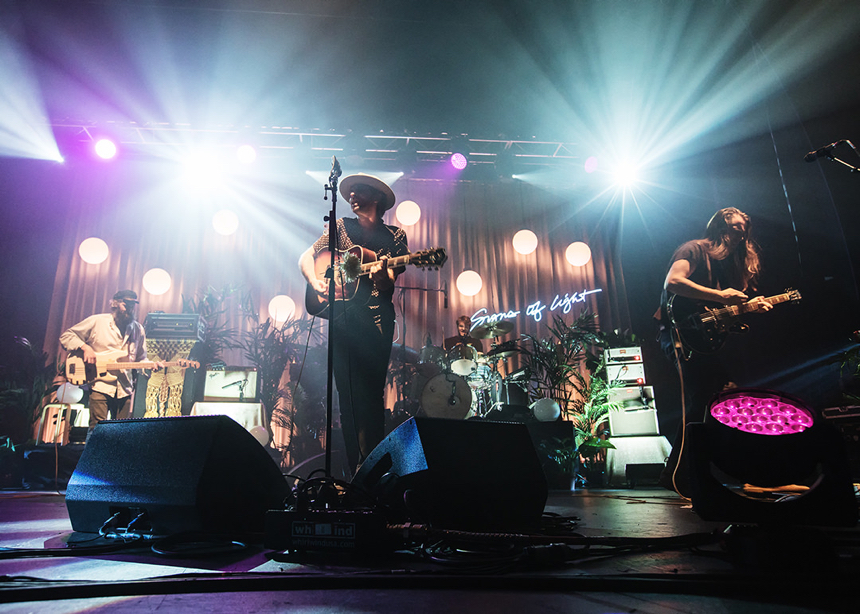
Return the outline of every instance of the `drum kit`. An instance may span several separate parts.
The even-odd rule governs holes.
[[[493,343],[491,350],[484,354],[471,345],[458,344],[446,351],[437,346],[425,345],[418,354],[417,372],[420,390],[419,412],[428,417],[455,419],[465,419],[469,417],[485,417],[498,403],[505,403],[503,379],[497,369],[499,361],[511,357],[520,352],[515,340],[499,344]],[[470,333],[472,337],[480,339],[495,339],[513,330],[513,324],[503,321],[474,328]]]

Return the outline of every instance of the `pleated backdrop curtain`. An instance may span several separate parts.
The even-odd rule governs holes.
[[[270,298],[283,293],[303,308],[305,283],[297,268],[298,257],[322,232],[329,203],[323,200],[323,184],[303,175],[189,196],[178,185],[165,180],[159,164],[139,162],[121,167],[83,170],[68,192],[67,223],[55,280],[45,344],[49,356],[57,355],[60,332],[92,313],[105,312],[115,290],[131,287],[141,295],[140,321],[150,312],[181,313],[184,298],[195,297],[208,288],[236,284],[251,296],[264,322]],[[559,298],[598,289],[573,306],[568,321],[585,306],[596,313],[602,330],[630,328],[628,303],[612,225],[583,214],[575,196],[521,182],[489,182],[405,177],[392,182],[398,201],[413,200],[422,208],[419,222],[406,228],[411,251],[444,246],[449,259],[441,270],[424,271],[411,266],[399,279],[395,299],[397,314],[397,342],[419,350],[429,335],[435,345],[456,332],[455,318],[462,315],[507,313],[515,329],[497,341],[513,340],[523,333],[542,336],[544,324],[551,321],[550,305]],[[82,240],[95,236],[107,241],[110,257],[100,265],[86,264],[77,253]],[[157,296],[143,290],[143,274],[155,267],[168,271],[172,281],[169,291]],[[229,207],[240,217],[239,231],[222,237],[212,228],[212,214]],[[457,276],[466,269],[480,273],[484,286],[475,296],[462,296],[456,289]],[[517,253],[512,246],[513,234],[526,227],[538,235],[538,248],[528,256]],[[584,266],[571,266],[564,257],[567,246],[576,240],[589,244],[593,258]],[[240,332],[251,326],[232,304],[227,323]],[[528,305],[544,305],[541,322],[526,313]],[[224,356],[226,364],[242,365],[247,362],[240,354]],[[337,215],[348,214],[348,204],[341,197]],[[394,207],[386,216],[386,223],[397,224]],[[447,308],[441,290],[448,289]]]

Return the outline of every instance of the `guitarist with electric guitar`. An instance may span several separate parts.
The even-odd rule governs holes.
[[[162,363],[146,363],[145,333],[143,326],[134,318],[139,300],[133,290],[122,290],[115,293],[110,302],[110,312],[92,315],[68,329],[59,338],[61,345],[72,354],[66,359],[71,383],[91,384],[89,403],[89,426],[87,438],[99,421],[109,419],[123,419],[131,417],[131,395],[134,389],[130,371],[125,363],[144,363],[149,367],[157,369],[162,367]]]
[[[751,297],[759,277],[760,267],[759,248],[750,238],[751,224],[750,216],[733,207],[719,210],[707,224],[703,238],[684,243],[674,253],[665,279],[660,311],[654,316],[659,322],[661,347],[677,369],[681,380],[682,398],[682,422],[666,467],[660,479],[660,484],[689,497],[689,474],[683,459],[685,424],[704,421],[708,403],[713,395],[732,385],[732,377],[726,368],[720,351],[728,335],[745,329],[746,325],[738,319],[743,314],[768,312],[778,303],[799,300],[799,293],[792,291],[770,297]]]
[[[421,266],[442,266],[445,258],[444,249],[410,254],[405,233],[401,228],[383,223],[383,215],[394,206],[396,199],[393,191],[385,182],[371,175],[354,174],[340,180],[339,191],[356,217],[344,217],[328,224],[336,233],[335,267],[331,267],[330,239],[327,232],[300,256],[299,267],[308,284],[306,299],[308,313],[328,318],[333,336],[333,374],[338,393],[342,430],[350,471],[354,472],[362,461],[384,438],[385,413],[384,392],[394,333],[395,315],[392,299],[397,277],[409,263]],[[334,282],[335,304],[329,305],[329,282]]]

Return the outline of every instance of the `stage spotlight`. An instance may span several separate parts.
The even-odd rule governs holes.
[[[253,146],[246,144],[237,147],[236,154],[237,159],[240,163],[248,165],[253,163],[257,157],[257,151]]]
[[[460,293],[466,296],[473,296],[480,292],[483,283],[480,274],[472,270],[466,270],[457,277],[456,286]]]
[[[217,189],[223,186],[227,170],[218,155],[212,150],[200,149],[190,153],[183,161],[184,172],[183,177],[187,186],[196,191],[209,191]]]
[[[458,152],[454,152],[450,157],[449,161],[453,168],[460,170],[465,169],[468,164],[467,158],[465,154]]]
[[[147,292],[153,295],[160,295],[164,294],[170,289],[171,283],[171,278],[168,272],[160,268],[153,268],[146,272],[143,277],[143,285]]]
[[[694,511],[705,520],[745,523],[853,526],[857,519],[857,509],[843,441],[838,433],[818,418],[817,414],[800,400],[784,393],[766,390],[745,388],[724,391],[713,398],[704,422],[688,425],[685,455],[691,478],[690,486]]]
[[[634,165],[628,162],[625,162],[618,165],[615,170],[614,175],[615,183],[620,186],[625,187],[629,187],[638,182],[640,178],[639,175],[638,168]]]
[[[118,151],[116,144],[112,140],[105,138],[99,138],[94,145],[94,151],[99,158],[106,160],[113,159],[116,155]]]

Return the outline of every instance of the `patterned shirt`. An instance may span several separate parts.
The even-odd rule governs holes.
[[[367,229],[361,226],[357,218],[339,218],[337,222],[338,235],[337,240],[337,249],[342,251],[359,246],[374,252],[378,258],[383,256],[392,257],[403,256],[409,254],[406,234],[401,228],[393,226],[382,224],[372,229]],[[394,288],[389,288],[380,292],[374,286],[366,306],[376,313],[381,306],[391,306]],[[313,246],[315,254],[329,248],[329,236],[326,232]],[[402,273],[405,268],[401,266],[394,269],[395,277]]]

